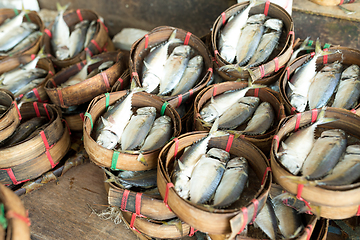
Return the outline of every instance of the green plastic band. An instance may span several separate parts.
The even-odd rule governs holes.
[[[19,14],[18,10],[14,8],[13,10],[15,14],[15,15],[19,15]]]
[[[112,157],[111,168],[109,169],[114,170],[118,170],[116,167],[118,159],[120,152],[116,151],[115,150]]]
[[[91,125],[91,129],[93,129],[93,122],[91,114],[90,114],[87,112],[83,115],[89,118],[90,120]]]
[[[106,112],[109,106],[110,94],[109,93],[105,93],[105,106]]]
[[[7,227],[7,220],[5,216],[5,211],[4,204],[0,204],[0,223],[5,230]]]
[[[28,21],[28,22],[32,22],[29,16],[27,15],[29,14],[25,14],[25,16]]]
[[[165,112],[167,105],[170,105],[168,104],[170,103],[166,102],[162,105],[160,114],[162,117],[165,113]]]
[[[313,44],[313,40],[309,40],[308,45],[308,46],[312,46]],[[310,53],[311,51],[312,50],[307,50],[307,53]]]
[[[324,47],[322,48],[326,49],[330,47],[332,45],[328,43],[325,43]]]

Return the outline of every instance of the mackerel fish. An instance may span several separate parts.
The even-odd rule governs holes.
[[[90,42],[93,38],[96,32],[97,27],[97,23],[94,19],[93,21],[91,21],[86,33],[84,44],[83,43],[83,48],[86,48]]]
[[[5,51],[6,52],[10,50],[27,37],[33,32],[35,32],[39,27],[38,25],[33,23],[27,22],[23,22],[18,26],[13,29],[5,36],[7,37],[0,38],[0,51],[4,52]]]
[[[308,46],[308,45],[310,38],[311,37],[307,37],[297,50],[296,50],[293,52],[289,61],[289,63],[292,63],[297,57],[300,52],[306,50],[312,50],[315,48],[311,46]]]
[[[252,135],[256,135],[263,134],[270,128],[273,123],[275,119],[275,114],[273,109],[270,103],[266,102],[262,102],[258,107],[255,112],[254,114],[248,123],[246,128],[242,132],[243,134]]]
[[[75,25],[75,28],[71,33],[69,37],[68,47],[69,49],[69,56],[70,58],[75,56],[81,52],[84,48],[84,44],[88,27],[89,25],[89,21],[87,20],[83,20]]]
[[[275,240],[277,235],[278,224],[278,220],[275,214],[274,208],[270,198],[268,197],[264,206],[260,211],[255,219],[254,224],[255,227],[259,227],[271,240]]]
[[[5,54],[10,55],[8,56],[14,55],[31,46],[42,34],[42,32],[40,31],[35,31],[32,33],[19,43],[12,49]]]
[[[30,10],[22,10],[19,14],[5,22],[0,26],[0,39],[4,38],[14,29],[22,24],[24,16],[30,12]]]
[[[154,150],[163,146],[164,146],[167,141],[171,138],[172,134],[172,121],[170,117],[165,115],[159,117],[155,120],[153,125],[149,133],[140,149],[140,151],[149,151]]]
[[[61,59],[66,59],[69,55],[69,49],[67,45],[69,41],[70,34],[70,30],[63,17],[64,13],[68,7],[70,5],[68,4],[62,7],[58,2],[57,5],[58,14],[54,22],[51,30],[52,36],[51,41],[52,47],[54,51],[57,58],[63,60]]]

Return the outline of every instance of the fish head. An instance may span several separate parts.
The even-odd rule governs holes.
[[[211,157],[218,159],[222,162],[227,163],[230,158],[230,154],[224,150],[222,149],[216,148],[212,148],[207,152],[207,156],[208,155]]]
[[[165,115],[163,116],[161,116],[156,119],[155,118],[154,125],[157,124],[161,124],[159,123],[163,124],[167,124],[171,123],[172,120],[169,116]]]
[[[180,56],[184,56],[185,57],[189,56],[191,51],[191,47],[188,45],[181,45],[176,47],[175,47],[172,53],[172,55]]]
[[[251,96],[249,97],[244,97],[239,100],[239,102],[244,103],[253,107],[257,107],[258,106],[260,102],[260,98]]]
[[[360,67],[357,65],[351,65],[342,72],[341,78],[344,79],[355,78],[353,77],[358,78],[360,75]]]
[[[278,31],[282,30],[283,24],[282,20],[273,18],[270,19],[266,20],[266,22],[264,24],[265,27]]]
[[[247,23],[262,23],[265,19],[266,18],[265,14],[257,14],[250,16],[247,21]]]
[[[190,180],[188,176],[180,171],[175,173],[174,174],[174,188],[178,195],[184,199],[188,199],[190,196]]]
[[[236,49],[233,48],[233,47],[226,45],[224,45],[220,50],[220,54],[223,59],[230,63],[233,63],[234,60],[236,55]]]
[[[150,71],[146,71],[148,72],[145,72],[142,84],[143,87],[147,93],[154,93],[155,89],[156,91],[160,83],[160,78],[151,72]]]
[[[205,107],[200,111],[200,115],[202,119],[206,122],[211,122],[215,120],[218,115],[218,113],[216,109],[211,104]]]
[[[96,141],[98,144],[105,148],[109,149],[113,149],[117,144],[119,139],[117,135],[116,134],[112,132],[107,130],[103,130],[99,135]]]
[[[307,105],[307,101],[306,97],[305,97],[301,95],[296,94],[292,95],[290,102],[292,106],[294,106],[297,110],[297,111],[301,112],[305,111]]]
[[[155,115],[156,113],[156,108],[154,107],[144,107],[137,109],[136,112],[138,115]]]
[[[200,55],[198,55],[189,60],[188,66],[186,67],[191,68],[200,68],[203,64],[203,57]]]

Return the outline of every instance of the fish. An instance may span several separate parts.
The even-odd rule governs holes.
[[[247,65],[248,68],[257,66],[265,62],[270,56],[274,50],[277,46],[281,35],[283,24],[282,20],[272,18],[267,20],[264,22],[265,32],[262,36],[259,44],[255,52],[249,61]]]
[[[69,49],[69,56],[70,58],[75,56],[81,52],[84,48],[84,44],[86,36],[86,33],[89,25],[89,21],[88,20],[84,20],[76,24],[74,29],[71,33],[69,37],[68,47]]]
[[[291,90],[288,97],[292,106],[296,108],[297,111],[302,112],[306,109],[307,104],[308,94],[309,88],[316,74],[316,59],[320,56],[329,54],[329,52],[325,52],[321,50],[319,39],[317,39],[316,44],[315,50],[315,54],[313,58],[304,64],[296,71],[288,82],[288,86]]]
[[[311,37],[307,37],[297,50],[296,50],[293,52],[289,61],[289,63],[292,63],[297,57],[300,52],[306,50],[312,50],[315,48],[311,46],[308,46],[308,45],[310,38]]]
[[[301,170],[302,176],[309,180],[319,179],[323,177],[330,171],[331,171],[338,162],[341,156],[345,151],[347,142],[346,139],[346,135],[344,131],[340,129],[334,129],[330,130],[322,131],[321,135],[315,142],[312,149],[305,160],[303,166]]]
[[[97,27],[97,23],[94,19],[94,21],[91,21],[86,33],[85,40],[83,46],[83,48],[86,48],[90,42],[93,38],[96,32]]]
[[[31,46],[38,38],[42,36],[42,32],[40,31],[35,31],[33,32],[23,40],[19,43],[11,50],[6,53],[7,54],[10,56],[14,55]]]
[[[257,4],[257,1],[251,0],[248,6],[241,12],[231,17],[225,25],[222,30],[219,39],[219,52],[222,58],[228,62],[233,63],[235,59],[236,54],[236,50],[243,28],[246,24],[246,22],[249,16],[249,12],[251,8]]]
[[[124,187],[125,185],[127,189],[132,187],[149,188],[153,188],[157,186],[157,172],[156,168],[151,170],[141,171],[121,171],[118,175],[118,180]]]
[[[266,16],[263,14],[257,14],[249,17],[247,21],[246,25],[242,30],[241,36],[238,43],[236,50],[236,60],[238,66],[242,66],[246,64],[254,54],[259,44],[265,28],[263,24]]]
[[[58,3],[57,2],[57,6],[58,14],[52,26],[51,33],[52,33],[51,44],[57,58],[62,60],[67,58],[69,53],[69,49],[67,45],[69,41],[70,34],[70,30],[68,26],[63,17],[64,13],[69,6],[69,4],[62,6]]]
[[[86,79],[90,78],[113,66],[114,65],[114,61],[107,61],[102,63],[101,64],[101,65],[95,69],[90,72],[87,76]]]
[[[23,9],[19,14],[0,25],[0,39],[1,39],[7,36],[7,34],[11,32],[11,31],[23,23],[23,20],[24,16],[30,12],[30,10],[27,10]]]
[[[345,69],[341,75],[341,79],[333,102],[331,106],[333,107],[342,108],[349,110],[354,107],[357,103],[360,95],[360,67],[357,65],[352,65]]]
[[[310,152],[315,142],[314,133],[317,126],[332,122],[337,120],[333,118],[325,118],[325,109],[323,108],[320,112],[316,121],[311,125],[305,128],[299,130],[293,133],[287,138],[283,141],[281,141],[281,145],[277,154],[276,152],[277,157],[281,163],[288,171],[294,175],[297,175],[300,171],[306,158]]]
[[[308,104],[310,109],[319,108],[326,106],[334,92],[339,83],[342,69],[342,64],[338,62],[334,62],[325,66],[315,75],[314,79],[309,88],[308,97]]]
[[[39,27],[37,24],[29,22],[23,22],[18,26],[13,29],[5,36],[1,38],[0,39],[0,51],[5,52],[9,51],[33,32],[39,29]]]
[[[179,82],[173,90],[171,94],[171,96],[180,95],[178,94],[183,94],[188,91],[193,87],[200,76],[201,73],[203,68],[203,58],[201,55],[197,55],[189,60],[188,64]]]
[[[13,79],[13,82],[10,83],[6,85],[1,85],[1,88],[6,89],[10,91],[15,95],[17,95],[18,91],[23,90],[24,87],[33,81],[34,81],[40,78],[44,78],[48,73],[48,71],[40,68],[36,68],[32,70],[23,74],[23,75]]]
[[[37,78],[33,80],[29,83],[23,87],[16,91],[15,96],[15,97],[19,97],[18,96],[26,94],[27,92],[32,90],[33,88],[37,87],[40,83],[45,82],[43,81],[47,78]],[[47,73],[46,71],[45,75]]]
[[[159,95],[165,95],[171,92],[180,81],[181,78],[184,73],[190,59],[190,55],[192,48],[188,45],[181,45],[176,47],[175,47],[171,54],[166,61],[164,67],[164,71],[163,76],[160,82],[160,86]]]
[[[256,135],[263,134],[270,128],[273,123],[275,119],[275,114],[273,109],[270,103],[268,102],[262,102],[255,111],[254,115],[252,117],[248,123],[245,129],[246,130],[240,131],[244,134],[251,135]]]
[[[121,136],[120,143],[121,141],[121,147],[122,151],[128,150],[132,150],[140,145],[148,134],[155,119],[156,113],[156,107],[143,107],[136,110],[137,115],[132,115],[129,122],[125,128]]]
[[[240,198],[241,194],[243,191],[248,180],[248,173],[249,169],[247,160],[243,157],[234,157],[227,163],[225,171],[221,180],[214,194],[213,201],[213,206],[219,208],[223,207],[227,207]]]
[[[277,218],[275,214],[274,208],[270,198],[268,197],[264,206],[260,211],[256,217],[254,222],[254,226],[259,228],[272,240],[276,239],[279,220]]]
[[[243,97],[239,99],[239,101],[235,103],[220,116],[219,121],[219,128],[222,129],[233,129],[241,125],[247,121],[253,114],[258,106],[261,100],[257,97]]]
[[[148,135],[144,141],[144,144],[141,146],[140,151],[151,151],[159,148],[165,145],[166,142],[171,138],[172,134],[172,119],[168,116],[164,115],[157,118],[152,126]]]
[[[210,149],[209,149],[206,154],[210,157],[214,158],[226,163],[228,162],[230,158],[230,154],[226,151],[222,149],[214,147]]]

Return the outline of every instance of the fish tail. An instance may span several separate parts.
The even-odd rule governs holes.
[[[321,44],[319,38],[317,38],[315,48],[315,55],[320,56],[322,56],[332,54],[332,52],[328,51],[323,51],[321,48]]]
[[[310,39],[309,35],[300,46],[299,48],[304,49],[307,45],[308,47],[308,44]]]
[[[217,117],[212,126],[210,130],[209,135],[212,137],[219,137],[228,135],[228,133],[224,131],[220,131],[218,130],[219,124],[219,118]]]
[[[57,7],[57,11],[60,12],[65,12],[68,7],[69,7],[70,3],[66,4],[67,5],[61,6],[61,5],[58,1],[56,4]]]
[[[248,87],[246,88],[250,89],[261,88],[267,87],[265,85],[257,84],[253,84],[252,79],[250,76],[248,79]]]
[[[37,54],[38,59],[45,58],[47,57],[45,53],[44,54],[44,50],[45,46],[43,46]]]
[[[92,64],[96,63],[102,60],[103,59],[97,58],[92,58],[88,51],[86,51],[86,63],[88,66]]]
[[[175,29],[171,34],[168,40],[168,44],[179,43],[183,41],[178,38],[176,38],[177,30]]]
[[[138,161],[144,165],[144,166],[148,166],[148,164],[143,154],[140,152],[140,154],[138,156],[137,161]]]
[[[246,67],[241,67],[237,64],[228,64],[230,65],[225,65],[219,68],[219,71],[231,72],[236,71],[240,73],[245,72],[243,71],[247,70],[249,69],[245,66]]]
[[[325,117],[326,109],[326,107],[323,107],[320,112],[317,119],[316,124],[319,125],[328,123],[333,122],[339,120],[336,118],[329,118]]]

